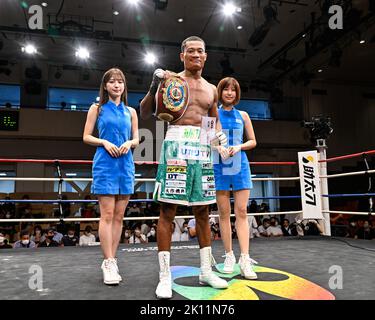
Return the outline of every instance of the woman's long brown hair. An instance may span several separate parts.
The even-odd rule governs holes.
[[[127,86],[126,79],[124,74],[120,69],[116,68],[111,68],[103,75],[100,87],[99,100],[99,111],[100,113],[101,106],[108,102],[109,100],[109,96],[107,90],[104,89],[106,85],[112,77],[116,79],[121,79],[124,83],[124,91],[121,96],[121,101],[126,105],[128,104],[127,97]]]

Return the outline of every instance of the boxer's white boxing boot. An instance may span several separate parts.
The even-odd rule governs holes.
[[[159,277],[159,282],[155,293],[158,299],[168,299],[172,298],[172,280],[170,268],[170,252],[168,251],[162,251],[158,253],[159,264],[160,268]]]
[[[207,284],[214,288],[220,289],[224,289],[228,287],[228,283],[224,280],[217,276],[212,270],[212,252],[211,247],[207,247],[200,249],[201,268],[201,272],[199,276],[199,283],[202,284]]]

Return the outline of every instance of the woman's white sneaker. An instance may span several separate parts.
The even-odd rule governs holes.
[[[241,254],[241,256],[239,260],[239,263],[241,275],[242,276],[246,279],[251,280],[255,280],[258,278],[257,275],[253,269],[253,265],[258,263],[255,260],[251,259],[249,255],[247,254]]]
[[[223,271],[221,272],[229,274],[234,272],[234,268],[236,263],[236,259],[234,255],[233,251],[230,252],[225,254],[225,257]]]
[[[119,282],[123,281],[122,280],[122,278],[119,272],[119,270],[117,262],[117,258],[114,258],[110,260],[112,261],[112,262],[116,271],[118,278]]]
[[[119,280],[117,272],[113,263],[111,260],[112,259],[104,259],[102,264],[101,267],[101,268],[103,272],[103,278],[104,284],[109,285],[117,285],[119,284]]]

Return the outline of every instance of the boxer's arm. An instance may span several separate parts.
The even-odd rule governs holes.
[[[140,115],[143,120],[146,120],[150,118],[154,112],[155,110],[155,96],[153,96],[149,91],[147,94],[142,100],[140,104]]]
[[[151,82],[149,90],[147,94],[142,100],[140,104],[140,115],[143,120],[149,119],[151,117],[155,110],[155,96],[157,92],[158,87],[161,81],[167,76],[167,72],[161,69],[156,69],[153,74],[152,82]]]
[[[217,109],[218,101],[218,95],[216,87],[213,84],[212,87],[214,94],[214,100],[211,108],[210,108],[208,112],[208,116],[217,118],[216,119],[216,139],[213,140],[212,144],[214,148],[218,145],[226,145],[227,143],[227,139],[226,135],[222,132],[222,128],[220,120],[218,114],[218,107]]]
[[[215,86],[213,84],[212,87],[214,94],[214,100],[211,108],[209,109],[208,114],[209,117],[215,117],[216,119],[216,130],[217,132],[222,130],[222,128],[218,114],[218,107],[217,109],[218,103],[218,94]]]

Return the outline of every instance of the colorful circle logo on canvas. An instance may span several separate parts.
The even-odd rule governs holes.
[[[228,274],[216,273],[221,277],[229,282],[229,288],[223,290],[219,289],[215,289],[207,286],[195,286],[200,270],[199,268],[186,266],[175,266],[171,267],[173,283],[173,290],[185,298],[192,300],[255,300],[266,299],[265,296],[272,296],[278,299],[303,300],[334,300],[335,296],[327,290],[312,282],[287,272],[270,268],[259,266],[254,266],[254,270],[261,278],[257,280],[248,280],[241,278],[239,267],[237,264],[233,274]],[[217,266],[219,270],[224,267],[222,263]]]

